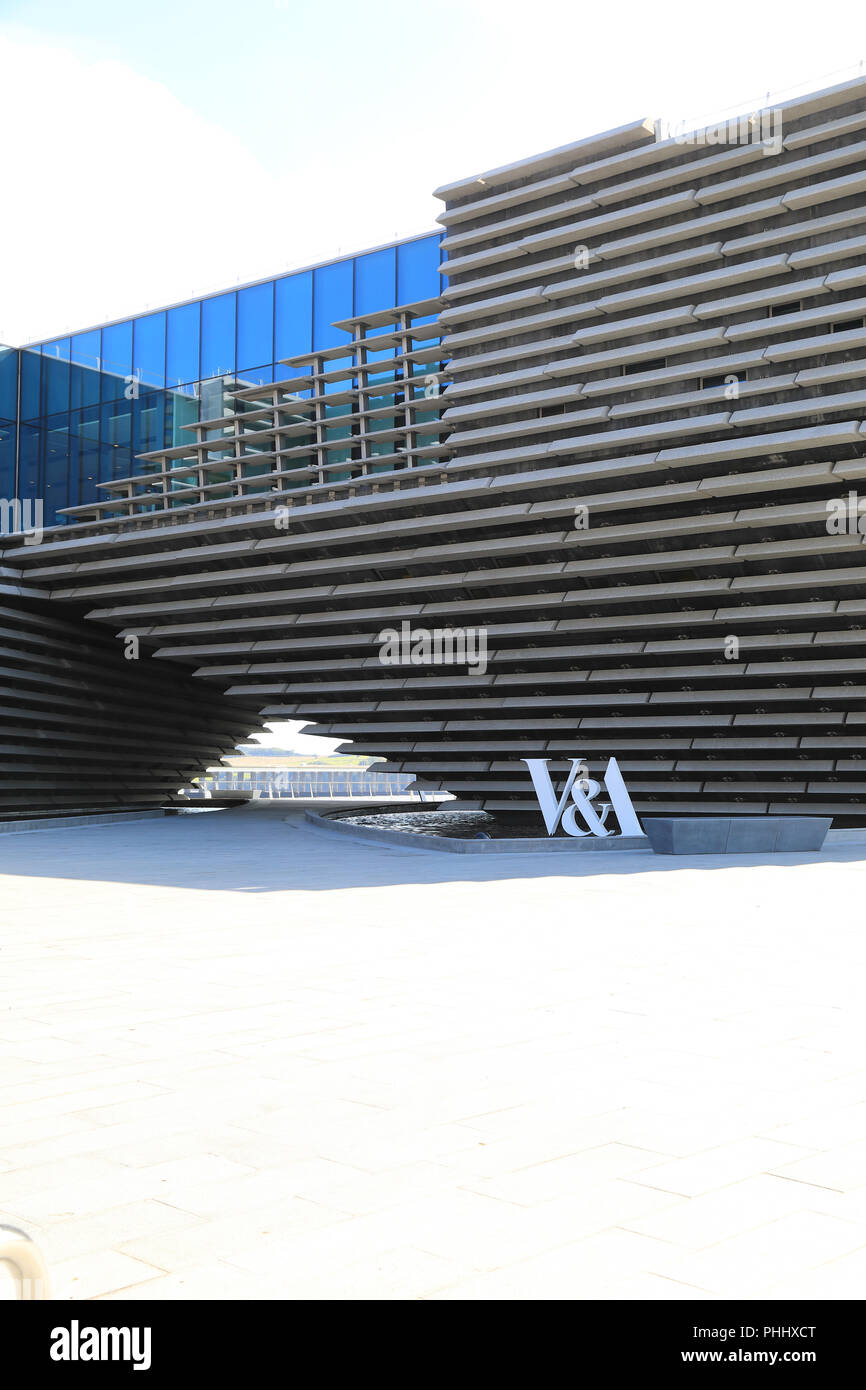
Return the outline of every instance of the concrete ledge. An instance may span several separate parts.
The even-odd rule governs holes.
[[[842,827],[829,830],[825,843],[825,848],[846,847],[866,847],[866,827]]]
[[[315,826],[371,842],[406,848],[460,854],[582,852],[608,852],[617,850],[650,853],[650,845],[645,837],[612,836],[605,838],[548,837],[504,839],[461,839],[419,834],[393,830],[351,825],[344,821],[334,820],[307,810],[304,818]]]
[[[684,817],[645,817],[642,823],[654,852],[661,854],[728,854],[777,853],[821,850],[831,825],[831,817],[785,816]]]
[[[81,815],[67,815],[11,821],[0,821],[0,834],[33,831],[69,829],[145,820],[161,819],[168,813],[161,809],[153,811],[123,812]]]

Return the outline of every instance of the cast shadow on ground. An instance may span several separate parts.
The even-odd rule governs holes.
[[[583,879],[768,866],[783,868],[820,863],[857,863],[866,859],[866,844],[841,845],[815,853],[672,856],[627,851],[461,854],[430,850],[421,843],[404,848],[359,839],[308,824],[302,812],[259,802],[243,808],[202,815],[164,817],[97,826],[69,827],[0,835],[0,874],[35,878],[85,880],[243,893],[312,892],[354,888],[511,880]]]

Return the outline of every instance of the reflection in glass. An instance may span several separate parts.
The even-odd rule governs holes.
[[[189,441],[186,425],[200,418],[216,418],[235,402],[226,383],[238,378],[251,384],[302,374],[302,369],[279,366],[280,359],[343,344],[350,336],[332,327],[332,320],[382,312],[395,303],[434,297],[439,291],[439,233],[250,286],[51,341],[24,351],[0,352],[0,469],[6,478],[15,453],[15,396],[20,392],[18,439],[20,496],[46,498],[46,512],[104,495],[95,484],[149,471],[135,454]],[[385,430],[391,423],[403,389],[395,396],[391,347],[374,352],[382,367],[371,377],[377,404],[390,412],[370,421],[370,430]],[[337,397],[357,384],[350,357],[327,361],[328,371],[347,369],[347,375],[328,385],[328,394]],[[331,451],[329,477],[360,466],[350,448]],[[330,438],[346,430],[340,416],[348,408],[343,402],[328,411]],[[283,460],[286,470],[297,470],[298,483],[313,460],[299,454]],[[420,398],[430,366],[415,369],[414,393]],[[374,453],[391,452],[391,440],[373,445]],[[390,324],[372,328],[371,337],[392,331]],[[307,431],[292,437],[295,446],[307,441]],[[296,400],[310,394],[306,387],[292,393]]]
[[[102,388],[102,400],[115,398],[123,395],[124,381],[132,372],[132,321],[105,326],[102,331],[102,352],[101,356],[103,377]]]
[[[272,281],[264,284],[255,285],[238,292],[237,343],[237,370],[239,375],[245,374],[247,369],[273,362],[273,337],[274,285]]]
[[[440,235],[435,235],[399,245],[397,249],[397,303],[403,304],[438,296],[440,284],[438,267],[442,258],[440,248]],[[429,318],[416,320],[420,323],[429,322]]]
[[[326,348],[347,342],[350,336],[345,330],[338,329],[333,326],[334,321],[349,318],[353,313],[353,262],[348,260],[317,268],[314,275],[313,347]]]
[[[311,350],[312,340],[313,271],[307,271],[279,279],[275,283],[275,329],[274,362]],[[277,367],[277,379],[285,378],[289,369]]]
[[[201,309],[201,378],[207,378],[216,376],[235,375],[235,338],[236,294],[233,292],[202,301]]]
[[[165,312],[160,312],[135,319],[133,342],[133,374],[145,385],[162,387],[165,383]]]
[[[198,302],[179,306],[167,312],[166,335],[166,383],[171,388],[186,387],[188,395],[192,393],[199,375],[200,306]]]
[[[396,247],[388,247],[381,250],[357,257],[355,264],[355,316],[367,313],[380,312],[396,302]]]

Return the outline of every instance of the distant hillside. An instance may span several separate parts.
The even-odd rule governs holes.
[[[263,748],[259,745],[247,745],[240,748],[236,754],[224,760],[225,764],[231,766],[284,767],[327,768],[365,768],[380,760],[367,756],[344,754],[333,754],[325,756],[299,753],[277,748]]]

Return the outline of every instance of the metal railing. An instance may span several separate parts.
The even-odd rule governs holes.
[[[182,789],[185,800],[210,799],[221,794],[236,792],[245,794],[252,800],[270,799],[315,800],[327,799],[378,800],[398,799],[424,802],[430,794],[412,785],[415,780],[412,774],[372,773],[363,769],[340,771],[328,769],[254,769],[248,772],[238,768],[220,770],[197,780],[192,786]]]

